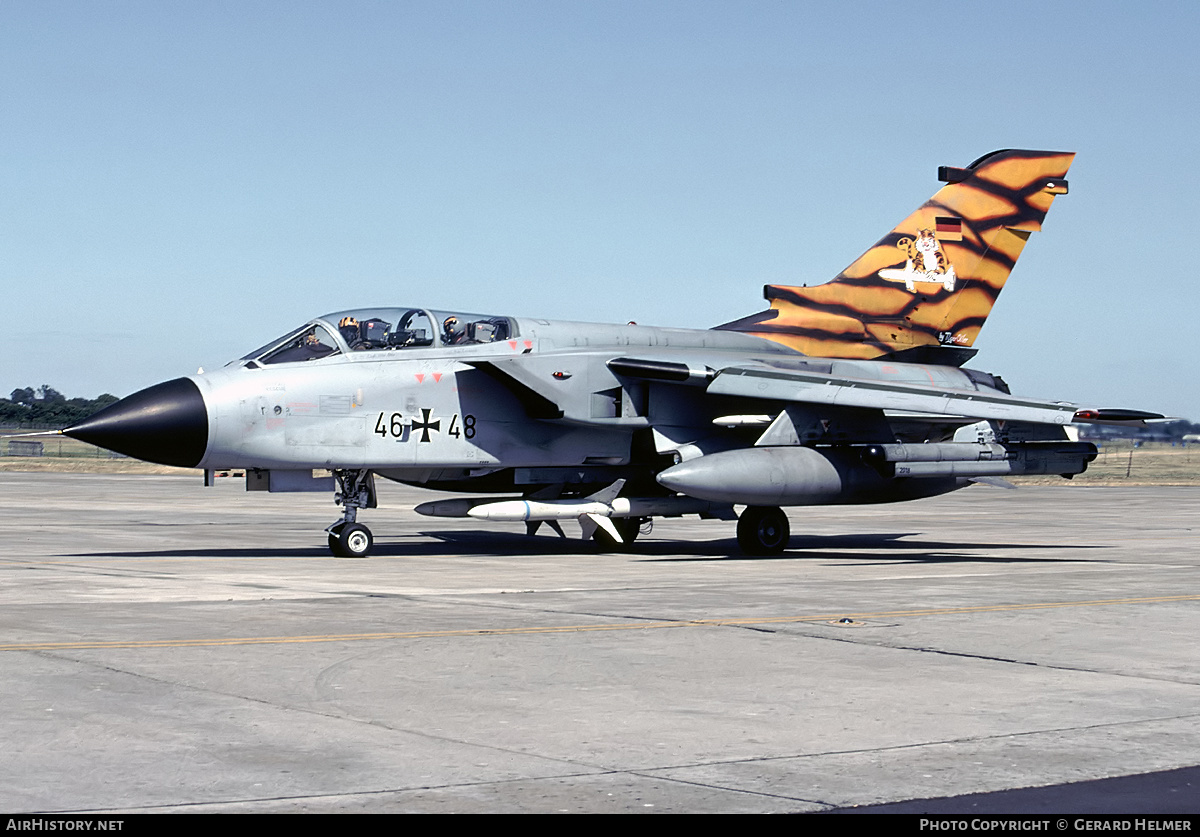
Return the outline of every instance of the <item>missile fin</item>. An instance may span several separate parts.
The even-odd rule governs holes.
[[[623,539],[610,518],[597,514],[590,513],[580,516],[579,520],[584,539],[590,539],[595,532],[597,528],[602,529],[618,543],[625,543]]]
[[[607,504],[610,504],[619,495],[627,480],[623,478],[617,480],[608,487],[589,496],[586,499]]]

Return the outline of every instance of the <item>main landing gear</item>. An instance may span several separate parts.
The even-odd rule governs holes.
[[[373,476],[369,470],[334,470],[333,474],[337,482],[338,490],[333,501],[344,508],[342,518],[327,528],[329,548],[334,555],[340,557],[367,557],[373,545],[373,536],[366,526],[356,522],[357,510],[361,508],[375,508],[377,504]]]
[[[790,537],[790,528],[787,516],[780,508],[748,506],[739,517],[737,525],[737,539],[742,551],[751,555],[772,555],[781,553],[787,547]]]

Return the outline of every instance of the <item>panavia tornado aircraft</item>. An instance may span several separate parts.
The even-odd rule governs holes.
[[[629,544],[652,517],[690,515],[736,521],[739,546],[748,554],[777,554],[789,544],[787,506],[876,503],[927,497],[1013,474],[1081,474],[1097,453],[1093,445],[1072,440],[1067,426],[1083,422],[1137,423],[1162,416],[1138,411],[1088,408],[1013,396],[999,377],[962,366],[1031,232],[1038,231],[1056,195],[1066,194],[1071,153],[1002,149],[961,168],[940,167],[944,187],[830,282],[810,287],[766,286],[769,310],[706,330],[592,324],[404,306],[347,310],[316,318],[216,371],[175,379],[141,391],[62,431],[69,436],[151,462],[203,469],[209,485],[216,470],[245,469],[248,491],[332,491],[343,515],[326,530],[331,551],[340,556],[367,556],[374,539],[357,514],[376,505],[376,477],[434,489],[483,495],[424,503],[415,510],[427,515],[525,522],[531,535],[541,523],[577,519],[584,535],[612,549]]]

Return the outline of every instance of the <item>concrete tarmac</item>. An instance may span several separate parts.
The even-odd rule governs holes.
[[[596,554],[578,540],[525,536],[520,525],[418,517],[410,508],[434,495],[383,482],[379,509],[363,513],[378,546],[367,560],[333,558],[321,530],[338,516],[329,496],[246,494],[237,479],[204,489],[198,478],[0,473],[0,812],[810,812],[972,794],[974,811],[1013,812],[1022,796],[995,792],[1136,776],[1195,776],[1174,772],[1200,763],[1200,488],[975,487],[944,497],[881,507],[792,509],[792,545],[782,557],[750,558],[737,554],[732,522],[660,520],[632,554]],[[1162,813],[1200,813],[1200,797],[1163,795]],[[1089,802],[1076,798],[1069,813],[1086,813]]]

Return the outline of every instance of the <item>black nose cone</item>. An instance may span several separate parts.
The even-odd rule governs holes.
[[[104,409],[92,416],[64,430],[64,434],[79,440],[150,462],[181,467],[196,467],[204,456],[208,439],[208,419],[204,400],[196,384],[187,378],[179,378],[144,389]]]

